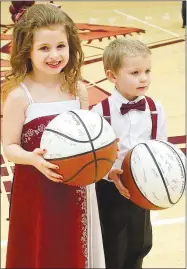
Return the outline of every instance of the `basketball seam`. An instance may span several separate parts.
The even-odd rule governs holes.
[[[148,199],[141,191],[134,178],[132,170],[131,163],[132,153],[136,146],[135,146],[132,151],[130,157],[130,170],[132,178],[135,184],[141,193],[142,196],[147,200],[148,200],[148,202],[154,206],[161,208],[163,208],[155,204],[149,200]],[[143,145],[145,144],[141,143],[137,145],[143,144]]]
[[[71,156],[58,158],[54,158],[50,159],[51,158],[44,158],[47,160],[62,160],[67,159],[74,158],[78,156],[82,156],[90,153],[93,151],[86,151],[88,152],[78,154]],[[116,140],[113,140],[112,142],[104,146],[97,149],[96,150],[96,151],[102,149],[103,149],[113,144]]]
[[[86,143],[90,142],[90,140],[84,141],[77,140],[66,135],[59,132],[55,130],[49,129],[51,128],[46,128],[45,131],[51,132],[63,137],[67,138],[69,140],[80,143]],[[96,137],[91,140],[94,141],[101,135],[101,134],[103,127],[103,122],[101,117],[100,116],[101,120],[101,124],[102,126],[100,131]],[[73,111],[68,111],[71,112]]]
[[[98,173],[98,166],[97,162],[95,149],[90,135],[86,127],[86,126],[82,120],[74,111],[70,111],[70,113],[74,114],[79,120],[82,124],[86,132],[89,139],[90,144],[91,144],[93,156],[94,157],[95,169],[95,177],[94,182],[96,182],[96,180]],[[101,134],[101,133],[103,129],[103,120],[100,116],[101,122],[101,129],[99,133]]]
[[[94,162],[96,162],[94,160],[89,162],[88,163],[83,166],[82,166],[80,170],[75,173],[77,174],[75,174],[70,178],[66,180],[62,181],[65,183],[66,183],[70,181],[80,173],[85,167]],[[104,160],[112,164],[114,163],[109,159],[105,158],[100,158],[98,159],[97,160],[97,161]]]
[[[180,159],[184,172],[184,176],[185,182],[183,190],[181,195],[177,201],[176,200],[176,204],[181,198],[184,192],[186,184],[186,177],[185,168],[181,159],[178,153],[168,144],[163,141],[157,141],[164,144],[171,148],[174,153],[175,151],[175,153],[178,157]]]
[[[163,176],[161,171],[156,160],[156,159],[153,154],[151,150],[148,146],[147,144],[143,143],[147,149],[153,159],[154,163],[155,163],[157,168],[162,180],[165,187],[166,192],[168,197],[168,201],[173,205],[176,203],[173,203],[170,197],[170,196],[167,186],[165,182],[164,176]]]

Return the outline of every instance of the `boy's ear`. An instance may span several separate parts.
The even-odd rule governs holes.
[[[116,83],[116,76],[114,72],[110,70],[107,70],[106,73],[106,75],[109,81],[113,83]]]

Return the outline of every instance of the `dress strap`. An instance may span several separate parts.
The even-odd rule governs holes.
[[[28,89],[24,83],[20,82],[20,84],[23,88],[24,89],[27,96],[29,100],[29,104],[35,103],[34,102],[30,93]]]

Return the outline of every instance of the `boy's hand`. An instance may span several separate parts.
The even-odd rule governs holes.
[[[119,191],[121,195],[122,195],[126,198],[129,199],[130,197],[130,195],[128,189],[124,187],[124,186],[121,181],[119,177],[119,175],[123,173],[123,170],[121,169],[112,169],[109,173],[108,178],[113,180],[113,181],[115,185]]]
[[[116,159],[118,159],[118,157],[119,147],[117,143],[117,148]],[[116,138],[116,142],[118,143],[120,139],[118,138]]]

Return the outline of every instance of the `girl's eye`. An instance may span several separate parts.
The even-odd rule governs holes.
[[[149,69],[145,71],[147,72],[145,73],[150,73],[152,71]]]
[[[46,46],[42,47],[41,46],[40,50],[45,51],[49,50],[48,49],[48,47]]]
[[[58,44],[58,48],[62,48],[66,46],[64,44],[60,44],[59,46]]]

